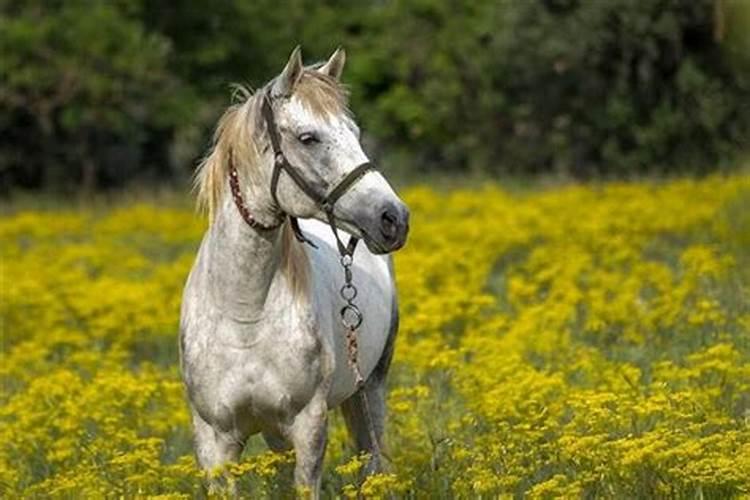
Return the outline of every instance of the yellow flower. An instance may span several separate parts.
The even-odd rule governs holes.
[[[749,495],[750,491],[750,354],[748,350],[750,259],[745,241],[750,219],[731,215],[750,201],[750,175],[648,183],[608,183],[511,194],[497,185],[441,193],[417,185],[403,194],[414,215],[409,244],[395,255],[401,312],[401,325],[389,380],[384,472],[367,478],[359,477],[368,458],[350,447],[343,417],[332,412],[323,493],[328,497],[577,498],[583,496],[629,498]],[[207,474],[234,483],[241,497],[282,498],[292,496],[293,453],[268,453],[259,437],[253,438],[242,461],[202,474],[193,458],[189,416],[179,375],[176,337],[181,291],[205,226],[183,199],[159,206],[145,203],[123,204],[111,210],[21,211],[0,217],[0,497],[194,498]]]

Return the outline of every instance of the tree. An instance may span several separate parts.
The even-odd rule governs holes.
[[[4,2],[0,22],[3,44],[0,71],[4,76],[0,84],[1,121],[7,132],[0,141],[0,166],[12,182],[23,184],[76,185],[91,191],[109,165],[110,175],[117,175],[117,170],[127,168],[126,159],[131,156],[131,169],[143,160],[143,147],[153,135],[170,128],[190,111],[190,91],[165,69],[170,49],[169,40],[159,34],[146,32],[128,3],[71,1],[60,2],[28,1],[20,3]]]

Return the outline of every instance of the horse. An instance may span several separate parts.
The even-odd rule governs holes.
[[[366,473],[382,470],[381,448],[386,410],[386,382],[398,326],[398,305],[391,254],[406,244],[410,212],[382,175],[372,167],[360,143],[360,131],[348,107],[348,94],[340,79],[347,55],[339,47],[326,62],[304,67],[299,46],[291,54],[282,72],[254,93],[242,86],[236,89],[234,102],[219,120],[210,150],[195,172],[198,205],[208,212],[209,223],[184,289],[180,321],[180,366],[192,418],[195,452],[199,466],[206,471],[239,459],[248,438],[260,432],[271,450],[295,450],[294,484],[300,489],[319,496],[329,410],[340,407],[357,451],[369,454]],[[227,482],[213,479],[208,490],[225,488]]]

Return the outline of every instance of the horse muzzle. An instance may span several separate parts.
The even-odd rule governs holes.
[[[405,244],[409,229],[409,209],[400,201],[388,200],[376,207],[368,218],[368,224],[358,224],[363,236],[363,240],[370,251],[376,254],[386,254],[400,249]]]

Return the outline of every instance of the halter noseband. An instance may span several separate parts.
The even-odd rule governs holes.
[[[339,252],[343,256],[352,256],[359,239],[352,236],[346,245],[341,241],[335,224],[334,207],[336,202],[360,179],[369,171],[375,168],[370,162],[366,162],[356,167],[345,176],[337,185],[326,194],[321,194],[312,187],[295,166],[290,163],[284,154],[281,147],[281,138],[276,123],[271,103],[271,98],[267,93],[263,96],[262,111],[274,155],[274,165],[270,189],[272,197],[278,208],[283,212],[277,196],[278,182],[283,169],[295,183],[326,215],[329,224],[334,234]],[[258,223],[249,213],[241,196],[237,181],[237,174],[233,163],[230,163],[230,186],[235,202],[244,220],[252,227],[256,229],[271,229],[277,226],[264,226]],[[315,244],[302,233],[297,218],[286,213],[296,238],[300,241],[317,248]]]

